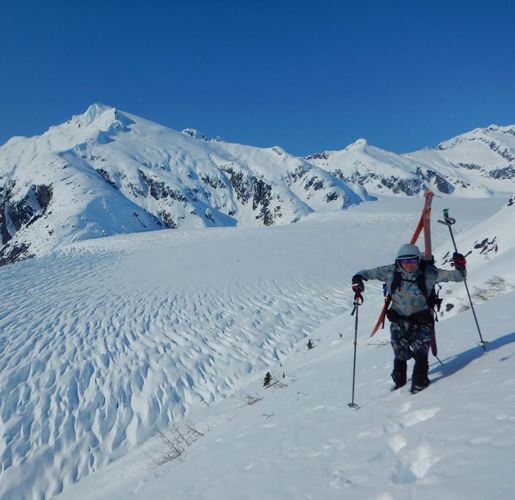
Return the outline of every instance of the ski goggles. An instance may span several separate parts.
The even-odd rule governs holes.
[[[415,264],[419,262],[419,258],[417,257],[413,258],[404,258],[398,259],[399,262],[403,264]]]

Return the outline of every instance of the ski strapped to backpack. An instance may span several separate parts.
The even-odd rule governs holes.
[[[409,244],[415,244],[422,231],[424,236],[424,250],[425,258],[420,261],[425,271],[425,266],[434,264],[434,259],[432,255],[430,228],[430,219],[431,207],[433,195],[432,191],[428,189],[426,192],[423,210],[419,221],[411,239]],[[416,282],[425,297],[428,304],[429,313],[425,313],[426,317],[425,324],[432,324],[431,339],[431,350],[433,355],[438,359],[434,324],[437,319],[435,308],[439,311],[441,301],[434,289],[428,292],[426,288],[424,273],[421,273],[420,283]],[[372,337],[377,331],[381,325],[384,329],[385,320],[392,299],[392,295],[399,285],[392,282],[389,293],[387,287],[384,287],[385,298],[385,302],[379,318],[370,336]],[[430,314],[432,318],[431,322],[426,320]],[[409,319],[412,321],[417,320],[413,316]]]

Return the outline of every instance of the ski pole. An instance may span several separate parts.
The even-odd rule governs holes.
[[[359,311],[359,307],[363,302],[363,298],[361,294],[357,293],[355,295],[353,304],[354,306],[351,316],[355,314],[355,328],[354,351],[353,373],[352,392],[352,402],[347,405],[354,409],[359,409],[359,406],[355,402],[354,395],[355,397],[355,383],[356,363],[357,345],[358,325]]]
[[[480,337],[480,341],[478,344],[482,346],[486,353],[486,344],[488,344],[488,341],[484,341],[481,332],[479,324],[467,283],[466,277],[464,277],[464,283],[470,304],[473,315],[478,331]],[[456,219],[449,217],[449,209],[444,209],[443,212],[444,217],[444,221],[439,220],[438,222],[448,226],[454,248],[456,253],[459,253],[457,247],[451,226],[456,223]]]

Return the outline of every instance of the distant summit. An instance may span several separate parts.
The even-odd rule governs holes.
[[[345,148],[345,151],[349,151],[357,149],[362,149],[367,145],[367,141],[366,140],[361,138],[362,139],[359,139],[355,142],[349,145]]]
[[[116,111],[113,107],[107,106],[101,103],[94,103],[87,109],[85,113],[78,115],[73,116],[72,121],[73,122],[87,126],[95,121],[95,120],[106,112],[116,113]]]
[[[224,143],[218,138],[209,140],[199,131],[189,128],[180,133],[101,103],[94,103],[82,114],[73,116],[68,122],[51,128],[41,136],[13,139],[0,148],[0,230],[2,238],[0,249],[0,265],[45,253],[70,242],[122,233],[181,227],[248,226],[284,224],[295,222],[314,212],[339,210],[372,198],[359,186],[351,187],[338,177],[304,160],[289,155],[281,147],[263,148]]]
[[[515,126],[499,127],[493,125],[483,129],[477,129],[441,143],[436,149],[426,148],[417,152],[400,155],[386,151],[369,144],[362,138],[340,151],[328,151],[305,157],[306,160],[330,172],[349,184],[356,183],[366,188],[368,193],[375,195],[419,195],[429,188],[440,194],[449,194],[466,197],[489,196],[496,192],[512,193],[515,174]]]

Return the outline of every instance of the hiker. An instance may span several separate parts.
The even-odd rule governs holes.
[[[394,365],[392,376],[396,390],[407,383],[407,361],[413,357],[415,361],[412,377],[411,393],[416,393],[426,388],[430,382],[428,378],[428,354],[434,322],[434,287],[437,283],[450,281],[459,282],[464,281],[466,274],[466,261],[464,255],[454,252],[453,257],[454,270],[437,269],[431,261],[421,259],[419,248],[412,244],[404,244],[398,252],[395,264],[359,271],[352,279],[353,290],[356,294],[364,292],[364,280],[378,280],[386,283],[391,297],[391,305],[387,312],[387,317],[391,323],[391,342],[394,353]]]

